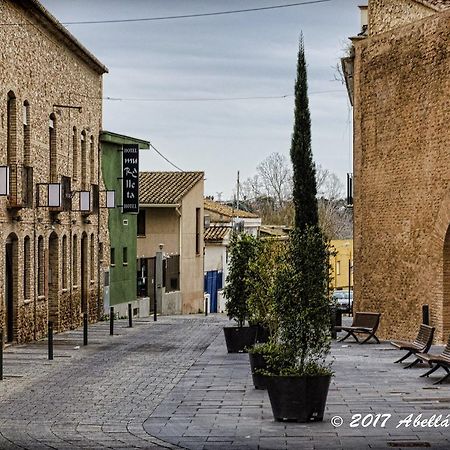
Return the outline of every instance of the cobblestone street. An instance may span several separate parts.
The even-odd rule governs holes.
[[[429,418],[434,414],[450,415],[450,384],[432,386],[437,377],[419,378],[425,369],[417,368],[406,370],[392,362],[401,354],[387,345],[333,344],[332,352],[335,374],[329,394],[326,412],[323,423],[303,424],[274,422],[267,393],[253,389],[247,354],[227,355],[222,330],[229,321],[223,317],[211,315],[206,318],[202,316],[160,317],[156,323],[148,319],[138,319],[131,330],[124,320],[116,321],[115,336],[109,336],[109,322],[100,323],[90,326],[89,346],[82,347],[82,329],[55,335],[55,360],[47,361],[47,341],[8,347],[5,351],[4,371],[5,377],[0,389],[0,448],[106,449],[159,448],[226,449],[412,448],[417,447],[450,448],[449,427],[397,427],[398,422],[411,414]],[[353,414],[392,414],[385,426],[349,427]],[[342,416],[343,424],[337,428],[332,426],[331,417]]]

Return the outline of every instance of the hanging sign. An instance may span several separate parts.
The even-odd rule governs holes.
[[[136,144],[123,144],[123,162],[122,166],[123,170],[123,200],[122,213],[139,213],[139,146]]]

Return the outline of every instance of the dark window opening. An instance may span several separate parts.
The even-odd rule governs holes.
[[[200,215],[201,211],[200,208],[196,208],[196,254],[199,255],[200,253]]]
[[[140,209],[138,213],[137,220],[137,235],[140,236],[146,236],[146,210],[144,209]]]

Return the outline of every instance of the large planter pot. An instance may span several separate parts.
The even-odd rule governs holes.
[[[252,374],[253,382],[255,389],[267,389],[266,382],[268,376],[257,373],[254,372],[259,369],[267,369],[267,364],[263,354],[257,353],[253,353],[249,352],[249,358],[251,370]]]
[[[256,325],[257,329],[256,336],[256,343],[266,343],[269,341],[270,337],[270,333],[269,329],[264,327],[260,325]]]
[[[278,421],[295,421],[299,422],[322,421],[331,377],[331,375],[323,376],[267,376],[267,387],[274,417]]]
[[[246,352],[245,348],[253,346],[255,344],[257,332],[257,326],[252,326],[250,327],[225,327],[224,330],[226,344],[228,353],[233,353]]]

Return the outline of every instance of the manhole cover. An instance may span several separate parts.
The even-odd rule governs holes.
[[[159,344],[143,344],[138,346],[137,346],[129,350],[131,352],[136,352],[155,353],[159,353],[171,351],[175,349],[176,349],[176,347],[167,345]]]

